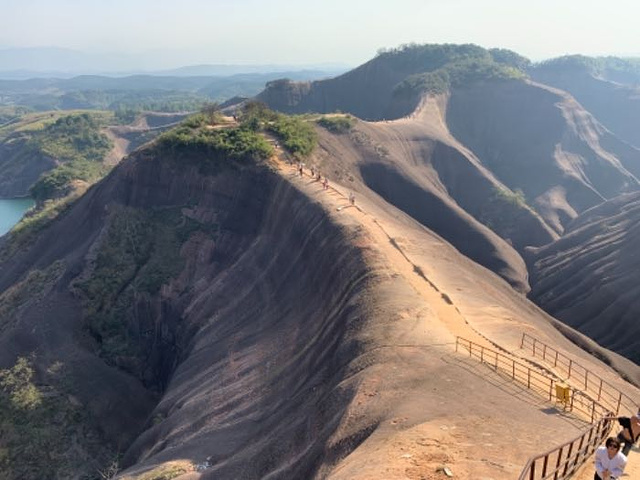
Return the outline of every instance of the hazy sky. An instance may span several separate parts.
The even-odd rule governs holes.
[[[136,54],[153,50],[169,64],[218,63],[292,63],[299,64],[337,62],[355,65],[370,59],[380,47],[394,47],[404,43],[475,43],[485,47],[510,48],[534,60],[570,53],[628,55],[640,56],[640,2],[633,0],[590,1],[585,0],[361,0],[159,0],[0,0],[0,48],[15,47],[58,46],[90,52],[111,52]]]

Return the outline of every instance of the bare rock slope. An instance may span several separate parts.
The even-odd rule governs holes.
[[[309,177],[299,178],[283,164],[238,166],[213,173],[201,170],[198,159],[176,158],[146,149],[125,161],[45,230],[33,245],[4,260],[0,272],[3,311],[0,363],[6,369],[20,356],[31,356],[38,384],[74,397],[70,408],[82,409],[93,437],[103,439],[98,456],[94,444],[63,437],[55,439],[62,447],[76,441],[74,460],[65,470],[77,475],[111,451],[125,451],[122,478],[136,478],[177,461],[202,469],[184,478],[422,478],[446,463],[464,479],[480,474],[513,479],[529,457],[549,444],[573,437],[584,424],[548,414],[546,401],[521,389],[515,394],[486,368],[454,352],[457,334],[489,347],[515,351],[525,330],[589,363],[593,358],[571,345],[553,326],[553,321],[494,274],[465,257],[444,240],[386,202],[352,169],[353,182],[326,191]],[[313,161],[324,171],[352,168],[327,150],[332,143],[327,137]],[[517,446],[502,434],[507,419],[513,431],[529,432]],[[623,389],[629,389],[605,366],[593,362],[593,367]],[[346,188],[356,188],[358,207],[347,207]],[[494,447],[477,445],[478,428]],[[25,296],[37,281],[45,295]],[[8,478],[29,478],[15,470]],[[64,382],[56,374],[63,368]]]
[[[547,246],[533,250],[531,261],[531,278],[532,288],[530,298],[552,315],[594,339],[600,344],[625,356],[640,365],[640,326],[637,320],[640,310],[640,305],[637,279],[640,259],[637,249],[640,220],[640,196],[635,193],[618,197],[585,212],[575,219],[564,236],[559,240]]]

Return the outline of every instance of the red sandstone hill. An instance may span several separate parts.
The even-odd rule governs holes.
[[[506,479],[516,476],[527,458],[549,442],[572,438],[581,426],[550,414],[526,392],[519,400],[490,378],[492,372],[454,352],[456,334],[488,346],[516,350],[525,331],[568,352],[623,389],[629,389],[606,368],[565,340],[554,327],[554,322],[499,277],[460,254],[450,244],[380,198],[344,158],[351,147],[344,137],[325,137],[312,161],[338,181],[337,169],[346,183],[326,192],[308,177],[300,179],[279,162],[205,173],[194,164],[146,149],[127,159],[40,234],[37,242],[3,261],[0,270],[2,317],[0,363],[5,369],[19,356],[30,356],[38,383],[75,423],[69,424],[59,414],[47,422],[66,426],[57,443],[64,447],[74,441],[74,456],[61,466],[51,459],[32,465],[69,475],[108,464],[110,450],[123,450],[123,478],[138,478],[152,470],[202,468],[187,478],[417,478],[434,472],[444,461],[464,479],[474,472]],[[124,277],[127,282],[99,298],[103,317],[96,317],[86,300],[96,282],[117,282]],[[479,427],[499,447],[500,456],[473,442]],[[501,431],[508,418],[513,431],[530,432],[516,448]],[[98,336],[88,333],[86,321],[119,320]],[[178,258],[177,269],[157,290],[150,283]],[[346,198],[337,192],[354,187],[359,209],[346,208]],[[335,155],[329,150],[337,142],[346,142]],[[506,450],[511,461],[499,463]]]
[[[585,426],[585,420],[563,414],[557,406],[455,350],[457,335],[538,369],[519,345],[524,332],[563,352],[634,399],[640,392],[618,375],[640,382],[640,367],[595,344],[542,311],[521,293],[530,287],[523,256],[531,245],[543,250],[562,245],[559,234],[581,212],[621,189],[636,189],[631,168],[635,153],[616,157],[616,142],[602,146],[605,130],[565,93],[516,79],[476,79],[436,94],[417,96],[397,110],[411,115],[387,121],[358,121],[350,131],[336,135],[316,125],[319,145],[307,159],[303,177],[297,175],[281,152],[268,160],[211,166],[211,155],[152,147],[138,150],[18,249],[9,237],[0,240],[0,369],[15,368],[20,357],[34,368],[32,378],[23,370],[23,380],[38,387],[48,410],[3,408],[2,425],[27,422],[31,429],[4,429],[0,448],[12,445],[11,458],[29,458],[2,472],[9,478],[74,477],[104,471],[115,457],[120,458],[118,478],[137,479],[180,475],[181,480],[225,478],[414,479],[433,477],[446,464],[458,478],[516,479],[528,458],[576,436]],[[392,111],[397,68],[387,68],[380,96],[356,95],[361,109],[371,100],[370,119]],[[311,165],[330,180],[327,190],[308,175]],[[26,434],[51,447],[46,453],[35,451]],[[514,158],[512,168],[494,164],[507,155]],[[550,125],[533,129],[525,114]],[[357,196],[353,207],[347,200],[350,191]],[[523,142],[522,155],[510,142]],[[403,73],[418,74],[423,65]],[[590,354],[575,345],[588,345]]]

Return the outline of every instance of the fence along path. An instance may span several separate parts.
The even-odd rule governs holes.
[[[531,353],[534,358],[542,359],[544,363],[566,377],[566,382],[580,388],[592,395],[604,406],[612,411],[615,416],[628,416],[638,411],[639,405],[629,396],[621,392],[614,386],[561,352],[530,335],[523,333],[521,344],[521,349]],[[634,446],[629,456],[629,460],[623,478],[640,479],[640,459],[637,454],[640,449]],[[575,475],[570,477],[575,480],[591,480],[593,476],[593,462],[589,461],[583,468],[578,469]],[[604,438],[617,432],[619,427],[617,421],[614,420]],[[592,460],[592,458],[585,458],[585,460]]]
[[[566,386],[563,382],[547,373],[541,372],[524,363],[517,361],[510,356],[487,348],[458,336],[456,340],[456,352],[463,348],[469,352],[469,356],[486,364],[515,381],[546,397],[551,401],[555,399],[561,403],[564,409],[578,414],[582,417],[590,419],[591,425],[577,437],[530,459],[522,471],[519,480],[559,480],[568,478],[577,471],[593,454],[595,450],[609,434],[614,422],[610,417],[614,414],[604,406],[584,392],[573,391],[572,395],[566,396]]]
[[[529,352],[536,358],[540,358],[557,373],[565,378],[567,383],[571,383],[574,388],[578,388],[590,394],[600,403],[617,415],[627,415],[637,412],[638,406],[631,397],[621,392],[614,386],[561,352],[530,335],[523,333],[521,344],[521,349]]]

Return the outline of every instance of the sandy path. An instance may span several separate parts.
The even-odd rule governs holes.
[[[456,307],[446,300],[442,293],[438,291],[436,286],[425,277],[419,266],[415,265],[402,249],[388,233],[385,228],[373,215],[367,212],[374,210],[373,205],[365,201],[366,206],[360,206],[361,199],[352,207],[348,199],[349,191],[342,186],[330,184],[329,189],[323,192],[320,182],[313,182],[310,176],[305,171],[304,178],[294,175],[307,190],[312,190],[312,195],[319,200],[331,211],[337,214],[349,216],[365,229],[366,235],[379,252],[384,255],[388,265],[392,265],[393,271],[403,277],[434,311],[441,324],[441,332],[444,340],[454,345],[456,336],[460,336],[489,348],[493,348],[492,344],[474,330],[470,326]],[[288,165],[279,160],[278,165],[282,173],[289,176],[295,171],[294,167]]]

